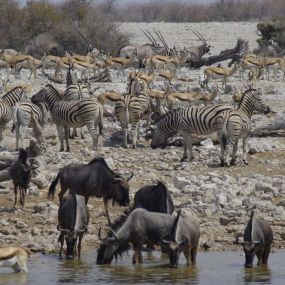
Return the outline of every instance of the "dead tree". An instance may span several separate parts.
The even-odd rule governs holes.
[[[238,39],[235,47],[234,48],[221,51],[220,54],[213,56],[205,58],[201,58],[200,60],[196,62],[192,62],[190,61],[186,63],[186,66],[191,67],[189,68],[197,69],[203,66],[209,66],[216,63],[227,60],[238,61],[242,58],[247,51],[248,49],[248,42],[244,40],[240,39]]]

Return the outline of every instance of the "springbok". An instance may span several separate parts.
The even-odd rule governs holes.
[[[0,247],[0,267],[10,267],[16,272],[28,272],[27,266],[27,262],[28,256],[32,253],[30,250],[20,247],[9,246],[5,247]]]
[[[227,83],[227,79],[233,75],[238,69],[239,68],[239,64],[235,62],[232,68],[228,68],[219,66],[215,66],[209,67],[204,70],[204,74],[206,77],[204,83],[208,89],[208,84],[211,80],[218,79],[222,79],[222,87],[224,87],[225,88]]]

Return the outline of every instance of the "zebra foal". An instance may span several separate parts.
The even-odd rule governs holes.
[[[270,109],[262,100],[259,93],[254,89],[248,89],[243,95],[239,105],[238,109],[234,110],[228,110],[225,114],[222,130],[221,139],[221,150],[220,165],[223,166],[236,165],[236,156],[238,148],[238,140],[242,138],[243,140],[243,151],[242,162],[247,165],[248,163],[246,157],[246,144],[252,127],[251,124],[251,119],[254,112],[255,111],[265,114],[271,113]],[[232,158],[229,163],[228,151],[229,147],[233,149],[232,154]]]
[[[207,135],[217,131],[218,135],[221,134],[223,123],[224,112],[233,109],[233,107],[222,104],[216,104],[216,105],[200,108],[196,106],[192,106],[176,109],[169,111],[165,114],[157,121],[150,147],[154,149],[159,147],[162,148],[166,147],[166,142],[168,138],[178,133],[183,134],[183,141],[184,153],[181,161],[186,161],[188,162],[194,159],[192,144],[192,134],[203,135]]]
[[[52,119],[55,124],[57,129],[60,142],[60,151],[64,151],[64,138],[66,142],[66,150],[70,152],[69,139],[69,128],[80,128],[87,125],[88,130],[92,137],[93,143],[93,148],[97,150],[98,144],[98,137],[96,133],[97,126],[99,126],[99,135],[103,134],[102,133],[103,123],[103,109],[100,103],[96,102],[95,100],[89,99],[69,101],[64,101],[61,96],[58,92],[52,85],[48,84],[42,89],[32,97],[32,102],[35,103],[46,102],[50,111]]]
[[[25,87],[19,86],[13,89],[2,96],[0,98],[0,147],[2,146],[3,140],[3,133],[7,125],[11,119],[12,114],[11,114],[13,106],[14,106],[23,99],[26,95],[28,90]]]
[[[152,110],[152,105],[151,98],[145,91],[147,87],[145,81],[139,78],[135,78],[130,87],[130,93],[124,96],[116,103],[115,108],[115,115],[117,120],[123,128],[124,132],[124,138],[123,147],[127,148],[127,144],[128,132],[129,124],[131,124],[131,136],[132,144],[133,148],[136,148],[136,144],[139,136],[140,120],[145,119],[149,122]]]
[[[28,128],[32,126],[32,112],[34,117],[34,118],[39,124],[43,130],[48,120],[49,112],[48,107],[46,103],[42,103],[36,104],[28,102],[23,102],[18,105],[14,106],[12,112],[12,118],[13,122],[16,132],[16,150],[23,147],[23,141]],[[34,135],[36,136],[36,132],[34,130]],[[37,136],[36,139],[39,140]]]

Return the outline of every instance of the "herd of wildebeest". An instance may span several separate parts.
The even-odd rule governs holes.
[[[7,92],[1,96],[0,107],[0,143],[3,147],[3,131],[11,120],[16,133],[16,149],[19,149],[19,158],[9,172],[15,188],[15,207],[17,202],[17,190],[20,190],[20,203],[23,209],[25,198],[31,176],[31,166],[27,152],[23,148],[23,142],[28,128],[32,127],[39,144],[44,144],[44,126],[52,121],[56,126],[60,143],[60,151],[64,151],[64,139],[66,143],[66,150],[70,151],[69,141],[71,128],[81,128],[86,126],[92,137],[94,150],[98,148],[98,140],[97,127],[100,135],[104,133],[104,105],[108,102],[115,102],[115,117],[122,127],[124,134],[123,146],[128,147],[129,125],[131,125],[131,142],[135,149],[140,133],[140,120],[147,120],[147,127],[154,124],[151,148],[166,147],[168,138],[178,133],[183,135],[184,154],[181,160],[191,161],[194,157],[192,149],[192,134],[203,135],[217,132],[221,147],[220,166],[228,166],[236,164],[239,138],[243,140],[243,152],[242,163],[248,164],[246,157],[246,143],[251,130],[251,117],[256,112],[269,115],[272,111],[261,99],[262,91],[254,89],[259,79],[267,72],[267,80],[270,80],[270,70],[274,69],[274,81],[280,69],[285,77],[285,59],[281,57],[266,57],[247,52],[236,61],[231,61],[232,67],[212,66],[204,69],[204,73],[198,80],[202,89],[197,89],[187,92],[177,92],[171,82],[184,64],[198,61],[211,50],[201,33],[195,32],[203,44],[196,47],[179,49],[175,47],[169,48],[160,32],[154,31],[164,46],[159,45],[151,33],[143,32],[153,43],[140,46],[125,46],[118,57],[107,56],[94,49],[86,55],[69,54],[62,58],[45,54],[41,60],[9,50],[2,50],[0,54],[0,67],[8,70],[5,74],[19,78],[22,69],[28,69],[36,78],[38,69],[51,80],[56,81],[66,70],[66,90],[60,90],[51,84],[44,86],[29,99],[26,94],[33,86],[22,84],[10,87],[7,80],[2,79]],[[133,205],[118,219],[112,222],[109,215],[108,202],[122,206],[129,206],[129,181],[133,176],[132,171],[129,177],[124,177],[110,169],[103,157],[96,157],[87,164],[71,164],[63,167],[52,182],[49,189],[48,197],[52,198],[60,181],[58,224],[61,257],[65,240],[67,245],[66,257],[70,259],[81,255],[81,244],[84,233],[88,231],[89,213],[87,205],[90,196],[102,197],[104,203],[109,230],[105,238],[101,238],[101,227],[98,233],[101,243],[97,251],[97,264],[110,264],[114,258],[128,250],[131,244],[134,250],[133,263],[143,263],[142,250],[145,244],[149,250],[159,245],[163,252],[168,254],[170,267],[177,267],[180,253],[183,252],[188,265],[195,264],[200,234],[199,222],[184,210],[178,210],[176,214],[171,197],[163,182],[153,185],[147,185],[136,192]],[[235,243],[243,246],[245,257],[245,267],[252,267],[254,256],[258,257],[258,264],[267,264],[273,237],[272,229],[266,221],[255,217],[253,210],[243,233],[236,236]],[[101,69],[119,68],[119,73],[125,74],[125,67],[130,68],[134,64],[140,64],[141,70],[129,72],[126,93],[105,92],[95,96],[88,80],[93,72],[95,77]],[[238,69],[242,79],[247,71],[247,90],[242,93],[237,90],[233,97],[238,106],[214,102],[217,94],[223,92],[214,81],[222,78],[222,87],[226,88],[228,79],[235,74]],[[26,262],[29,251],[19,247],[8,246],[0,248],[0,266],[11,266],[15,272],[27,271]],[[160,78],[166,83],[164,91],[151,88],[153,81]],[[196,102],[202,102],[205,106],[195,106]],[[228,154],[230,146],[233,150],[231,158]],[[53,68],[55,72],[54,77],[50,75]],[[190,106],[181,106],[186,101]],[[180,107],[175,106],[176,102],[180,102]],[[68,189],[70,194],[64,195]]]

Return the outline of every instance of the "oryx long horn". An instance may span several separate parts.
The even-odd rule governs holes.
[[[160,40],[163,44],[165,48],[168,48],[168,46],[164,38],[160,32],[155,30],[154,28],[154,31]]]
[[[192,31],[194,30],[190,30],[199,38],[200,42],[201,40],[204,44],[205,42],[204,38],[199,35],[198,32]]]
[[[155,39],[152,34],[148,31],[147,32],[152,39],[154,43],[155,46],[157,46],[157,43]]]
[[[127,178],[127,182],[128,181],[134,176],[134,173],[131,171],[130,170],[131,174],[129,178]]]
[[[92,44],[90,44],[90,43],[80,30],[73,22],[73,26],[74,28],[82,39],[87,43],[89,49],[93,48]]]
[[[155,44],[155,42],[153,40],[144,30],[140,28],[141,30],[147,38],[151,41],[154,46]]]

